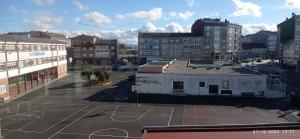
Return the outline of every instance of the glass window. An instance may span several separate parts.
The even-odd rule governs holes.
[[[225,89],[229,89],[229,81],[223,81],[222,88]]]
[[[199,87],[205,87],[205,82],[199,82]]]
[[[173,89],[184,89],[184,82],[182,81],[173,81]]]
[[[6,85],[0,85],[0,94],[2,94],[6,92]]]

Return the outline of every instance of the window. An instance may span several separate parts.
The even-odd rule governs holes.
[[[205,87],[205,82],[199,82],[199,87]]]
[[[7,68],[8,70],[12,70],[17,68],[17,63],[15,62],[9,62],[11,63],[7,63]]]
[[[0,51],[4,51],[4,47],[5,48],[3,44],[1,44],[0,47]]]
[[[173,89],[177,89],[181,90],[184,89],[184,82],[182,81],[173,81]]]
[[[225,89],[229,89],[229,81],[223,81],[222,88]]]
[[[6,85],[0,85],[0,94],[2,94],[6,92]]]
[[[0,63],[0,71],[5,71],[5,63]]]

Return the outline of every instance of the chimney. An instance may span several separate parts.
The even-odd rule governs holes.
[[[295,17],[297,15],[294,13],[292,13],[292,17]]]

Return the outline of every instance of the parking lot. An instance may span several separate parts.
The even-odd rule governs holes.
[[[180,102],[173,100],[157,100],[166,98],[166,96],[162,97],[152,98],[145,98],[148,96],[140,96],[143,103],[135,104],[136,96],[130,90],[133,83],[126,80],[130,72],[114,72],[112,76],[113,84],[98,88],[83,87],[85,81],[78,73],[74,73],[49,85],[48,85],[12,102],[8,103],[1,107],[1,119],[2,137],[9,139],[22,139],[26,138],[35,139],[98,139],[133,139],[141,137],[141,128],[144,126],[160,126],[183,125],[223,124],[243,124],[288,122],[284,119],[279,117],[277,111],[281,108],[273,103],[279,100],[272,100],[272,104],[268,105],[265,100],[239,100],[235,98],[232,103],[227,103],[223,101],[231,101],[227,98],[210,99],[202,98],[192,101],[197,101],[200,103],[195,103],[188,101],[193,99],[183,98],[187,101]]]

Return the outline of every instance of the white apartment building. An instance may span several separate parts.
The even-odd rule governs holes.
[[[34,88],[52,80],[59,78],[67,74],[66,43],[60,41],[42,38],[31,38],[14,36],[4,35],[0,35],[0,98],[7,100],[11,97],[13,97],[26,92]]]

